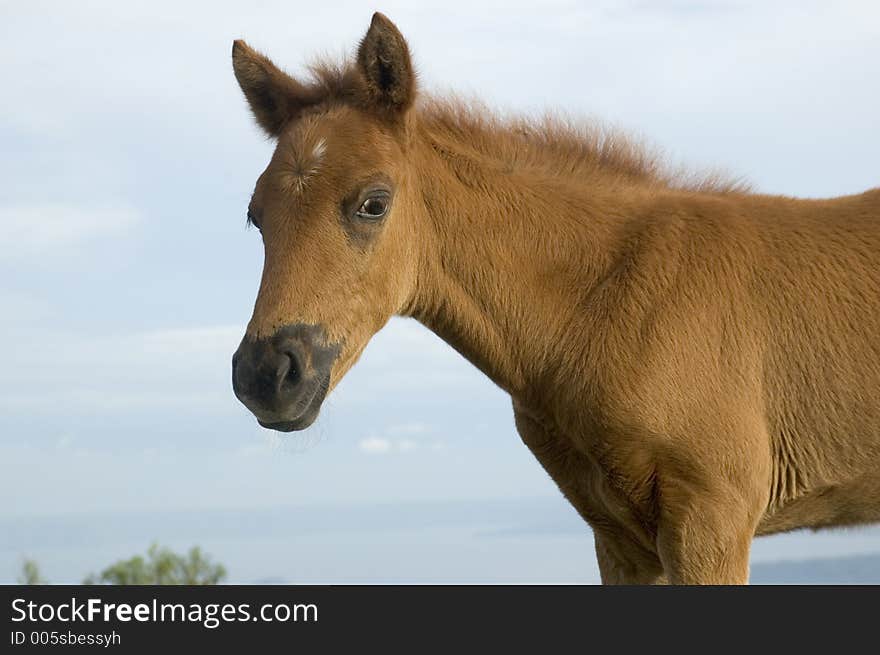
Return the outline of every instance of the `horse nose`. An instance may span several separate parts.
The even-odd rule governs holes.
[[[324,326],[296,323],[282,326],[273,335],[257,339],[245,336],[232,359],[232,381],[235,395],[256,417],[262,426],[287,432],[306,428],[315,420],[329,386],[332,368],[341,348],[341,343],[328,343]]]
[[[303,384],[303,363],[306,359],[306,344],[289,339],[277,340],[260,340],[252,341],[244,339],[232,359],[232,373],[233,389],[237,397],[257,416],[279,416],[284,414],[289,407],[296,406]]]

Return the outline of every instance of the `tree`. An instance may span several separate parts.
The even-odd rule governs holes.
[[[24,585],[43,585],[48,584],[46,580],[42,578],[37,562],[34,560],[25,558],[22,563],[21,572],[18,579],[18,583]]]
[[[208,556],[204,555],[199,547],[192,547],[186,555],[177,554],[167,548],[163,548],[154,543],[149,548],[145,556],[138,555],[126,560],[121,560],[104,569],[99,575],[89,575],[82,584],[139,585],[158,584],[156,585],[216,585],[226,577],[226,571],[224,565],[212,563]]]

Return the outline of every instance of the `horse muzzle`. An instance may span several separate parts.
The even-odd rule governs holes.
[[[327,344],[324,330],[321,326],[299,323],[284,326],[268,338],[253,339],[246,334],[232,358],[232,382],[235,395],[255,416],[262,427],[286,432],[305,429],[311,425],[317,417],[329,386],[331,368],[340,350],[339,344]]]

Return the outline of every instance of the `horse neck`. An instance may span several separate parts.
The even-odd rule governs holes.
[[[535,169],[519,171],[494,157],[474,152],[467,143],[441,142],[424,133],[413,152],[416,240],[420,248],[416,287],[403,313],[419,320],[515,397],[521,397],[549,375],[558,374],[558,363],[566,358],[572,330],[576,330],[584,297],[609,272],[628,226],[619,191],[604,181],[563,179]]]

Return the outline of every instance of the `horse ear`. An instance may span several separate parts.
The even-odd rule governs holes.
[[[233,42],[232,57],[235,76],[247,100],[257,122],[270,136],[278,136],[285,125],[305,107],[315,102],[314,92],[300,83],[277,67],[265,56],[254,50],[240,39]]]
[[[409,108],[415,98],[416,88],[415,76],[407,43],[397,27],[383,14],[375,12],[369,29],[359,46],[357,61],[359,69],[365,80],[368,101],[377,108],[395,115],[401,115]]]

